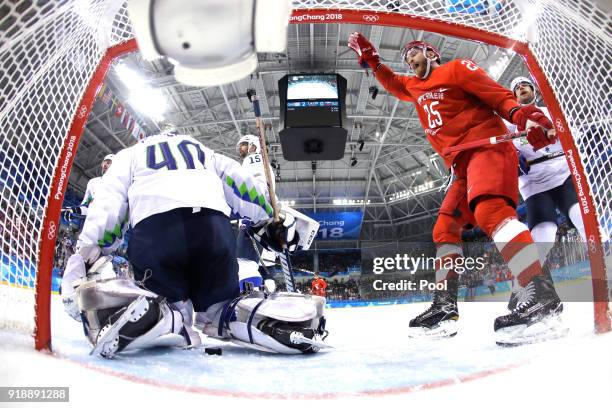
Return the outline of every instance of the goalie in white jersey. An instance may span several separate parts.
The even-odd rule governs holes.
[[[534,240],[537,244],[541,262],[548,276],[550,267],[546,257],[555,243],[558,226],[557,221],[557,209],[568,219],[577,230],[581,237],[585,241],[585,231],[579,206],[564,152],[559,140],[552,144],[544,147],[530,145],[525,138],[512,140],[519,155],[519,191],[525,203],[528,227]],[[511,89],[521,105],[535,104],[537,90],[534,84],[528,77],[516,77],[511,84]],[[552,120],[548,109],[544,107],[539,107],[548,118]],[[514,125],[507,124],[510,131],[515,132]],[[513,303],[512,298],[509,307]]]
[[[77,245],[77,254],[70,258],[62,284],[62,293],[67,311],[81,316],[88,337],[94,347],[93,353],[109,357],[120,351],[161,345],[186,347],[200,345],[199,335],[191,328],[192,312],[185,302],[191,302],[207,334],[234,339],[262,350],[285,353],[312,352],[318,350],[308,343],[295,342],[288,337],[297,330],[308,340],[315,338],[325,302],[292,295],[267,299],[256,296],[239,297],[235,239],[228,217],[231,212],[255,222],[257,235],[274,242],[280,233],[291,248],[299,239],[295,229],[272,223],[267,189],[233,160],[212,151],[190,136],[164,133],[146,139],[118,153],[111,168],[104,176],[98,188]],[[119,237],[127,222],[133,229],[128,248],[128,257],[133,269],[135,281],[114,277],[105,268],[105,253]],[[87,273],[85,265],[92,265]]]

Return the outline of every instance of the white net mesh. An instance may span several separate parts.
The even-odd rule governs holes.
[[[63,143],[80,99],[96,67],[107,48],[132,37],[124,1],[112,0],[87,1],[83,0],[17,0],[0,4],[0,213],[0,326],[18,327],[29,330],[33,329],[35,272],[39,261],[39,241],[50,185]],[[390,12],[422,17],[424,22],[441,21],[476,28],[522,41],[527,41],[553,90],[571,130],[596,208],[598,222],[605,239],[612,234],[612,217],[610,195],[612,176],[609,163],[612,153],[610,87],[612,80],[609,73],[612,59],[611,18],[590,1],[557,0],[527,1],[482,0],[462,1],[406,0],[400,1],[294,0],[295,9],[344,9],[386,13]],[[308,22],[323,21],[318,17],[311,17]],[[294,18],[294,22],[306,21],[306,17]]]
[[[107,47],[127,33],[119,27],[110,35],[110,22],[103,23],[109,12],[115,15],[122,2],[97,1],[89,2],[54,1],[36,1],[4,2],[0,9],[0,133],[0,235],[2,243],[0,249],[0,326],[32,331],[34,323],[34,290],[36,269],[39,261],[39,241],[50,185],[62,145],[83,92]],[[97,29],[104,26],[108,28],[102,35]],[[104,34],[112,40],[105,41]]]

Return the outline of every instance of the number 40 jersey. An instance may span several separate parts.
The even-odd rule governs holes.
[[[96,199],[92,202],[80,239],[85,245],[98,244],[103,247],[110,246],[113,236],[118,234],[128,220],[132,227],[147,217],[177,208],[199,207],[213,209],[228,215],[232,212],[241,217],[247,217],[255,222],[270,218],[272,214],[267,186],[243,168],[239,163],[208,148],[191,136],[162,134],[149,137],[134,145],[119,152],[97,188]]]

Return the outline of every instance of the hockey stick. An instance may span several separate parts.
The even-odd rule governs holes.
[[[247,91],[247,96],[253,105],[256,121],[256,125],[259,131],[259,135],[264,172],[269,189],[270,201],[273,211],[273,216],[274,222],[280,222],[279,212],[271,173],[264,128],[261,119],[261,114],[259,102],[254,88]],[[295,285],[295,280],[293,274],[289,252],[286,243],[282,244],[282,252],[278,253],[281,263],[286,284],[287,291],[292,292],[296,292]]]
[[[518,138],[527,137],[528,133],[528,130],[523,130],[525,131],[516,132],[473,141],[454,146],[444,149],[443,156],[448,156],[453,153],[461,152],[484,146],[493,145],[510,141]],[[551,129],[546,132],[550,136],[551,132],[554,132],[554,129]]]
[[[535,159],[526,162],[529,166],[540,163],[556,158],[564,156],[566,154],[562,151],[557,151],[559,152],[551,153],[553,154],[544,155]]]
[[[453,153],[461,152],[484,146],[493,145],[501,143],[506,142],[519,138],[527,136],[528,131],[522,131],[520,132],[510,133],[498,136],[494,136],[489,138],[477,140],[446,148],[443,152],[443,156],[448,156]]]

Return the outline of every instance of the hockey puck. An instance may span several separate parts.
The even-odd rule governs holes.
[[[220,348],[205,348],[205,353],[209,355],[222,355],[222,349]]]

